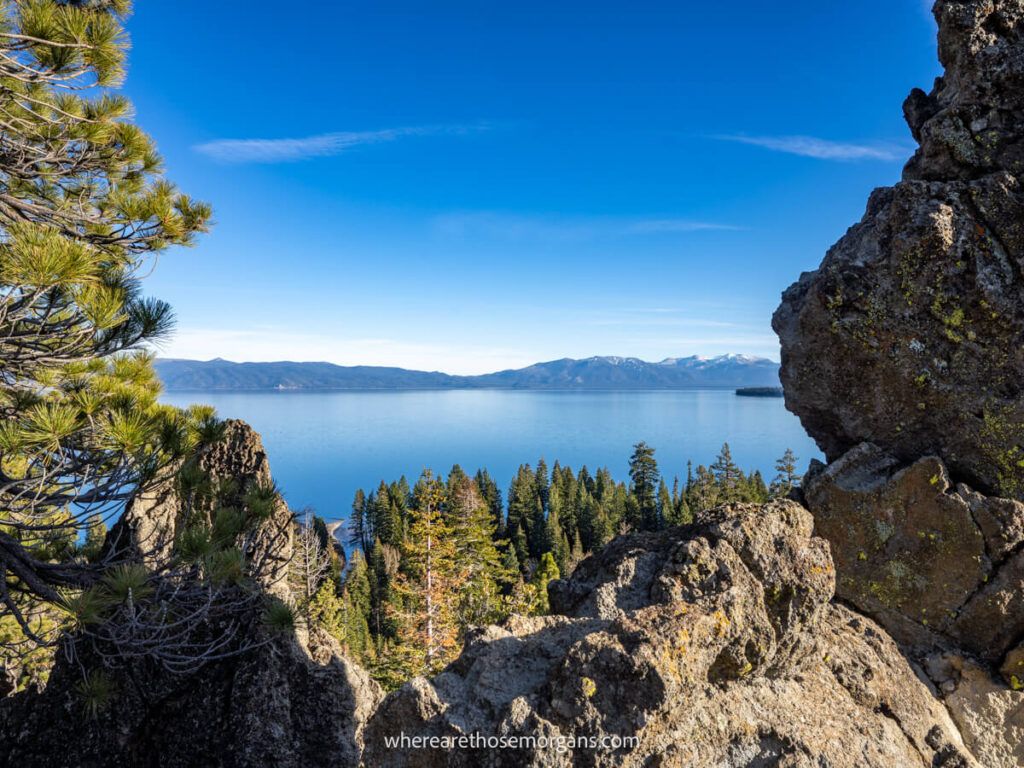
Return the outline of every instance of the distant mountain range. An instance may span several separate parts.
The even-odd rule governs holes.
[[[438,372],[426,372],[387,367],[358,366],[348,367],[320,362],[276,362],[236,363],[221,359],[198,361],[178,359],[158,359],[156,369],[167,390],[216,390],[239,391],[468,389],[575,390],[679,389],[701,387],[775,387],[779,385],[779,364],[767,359],[741,355],[724,355],[710,358],[695,356],[647,362],[635,358],[595,357],[580,360],[564,359],[535,364],[525,368],[474,376],[454,376]]]

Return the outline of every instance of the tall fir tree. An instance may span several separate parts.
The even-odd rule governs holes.
[[[408,668],[409,676],[436,673],[453,656],[458,636],[458,627],[455,602],[465,576],[457,562],[452,532],[442,513],[447,489],[428,470],[417,484],[415,505],[410,512],[409,536],[402,546],[401,569],[393,586],[399,601],[394,611],[398,637],[402,644],[403,664]]]
[[[746,493],[743,500],[748,502],[761,503],[768,501],[770,494],[769,488],[764,481],[762,474],[759,470],[754,470],[746,479]]]
[[[741,500],[742,496],[741,484],[744,478],[742,472],[733,460],[729,444],[726,442],[710,468],[720,490],[721,501],[728,502]]]
[[[476,473],[475,480],[478,488],[492,516],[494,523],[496,538],[505,538],[505,530],[504,509],[501,492],[496,483],[486,469],[481,469]]]
[[[509,489],[506,528],[506,535],[515,550],[516,556],[524,575],[527,571],[530,555],[531,528],[536,508],[536,481],[535,476],[529,465],[521,465]]]
[[[501,549],[508,543],[497,539],[493,513],[483,497],[476,482],[464,477],[448,481],[448,513],[446,517],[454,546],[456,561],[461,572],[461,583],[456,606],[457,621],[461,632],[471,626],[496,623],[504,619],[502,595],[518,575],[518,565],[514,575],[506,569]]]
[[[385,545],[400,546],[403,536],[403,519],[398,506],[392,496],[391,488],[385,482],[381,481],[376,492],[371,498],[369,505],[373,522],[374,533]]]
[[[368,515],[367,500],[363,489],[358,489],[355,493],[351,508],[351,513],[349,525],[349,544],[360,548],[365,552],[369,551],[372,540],[372,527]]]
[[[687,505],[691,512],[696,513],[710,509],[719,503],[721,497],[718,482],[713,472],[703,465],[699,465],[696,469],[687,489],[686,498]]]
[[[630,506],[631,516],[636,518],[628,521],[631,527],[642,530],[658,530],[661,526],[658,498],[658,486],[660,479],[657,463],[654,457],[655,450],[644,442],[634,445],[634,451],[629,463],[631,484],[630,491],[636,503]]]
[[[342,645],[345,653],[360,663],[367,664],[374,658],[374,647],[369,626],[371,610],[371,591],[368,566],[363,553],[357,549],[352,555],[350,564],[341,589],[341,607],[340,614],[341,632],[338,638]]]
[[[774,497],[785,497],[799,484],[800,480],[796,464],[798,460],[791,448],[787,448],[782,456],[775,462],[776,475],[770,487],[770,494]]]

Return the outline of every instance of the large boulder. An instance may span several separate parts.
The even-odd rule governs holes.
[[[949,645],[950,641],[988,661],[999,664],[1024,632],[1024,553],[1017,551],[1024,542],[1024,503],[982,495],[964,484],[954,486],[944,463],[936,457],[925,457],[906,466],[873,444],[862,444],[828,466],[814,465],[804,482],[803,495],[815,518],[816,532],[830,542],[837,573],[837,595],[882,623],[891,634],[907,648],[921,655]]]
[[[1024,0],[938,0],[940,58],[946,70],[929,95],[915,90],[904,109],[919,148],[898,185],[873,192],[864,218],[829,251],[818,270],[805,274],[787,290],[772,322],[782,344],[782,377],[787,403],[832,462],[862,442],[872,442],[905,463],[930,455],[940,456],[954,477],[983,492],[1024,499],[1024,255],[1024,193],[1019,178],[1024,169]]]
[[[569,581],[552,583],[551,603],[562,615],[514,620],[501,627],[488,627],[469,640],[461,656],[433,680],[416,679],[386,698],[367,726],[364,763],[375,766],[671,765],[731,767],[758,765],[829,766],[975,766],[954,724],[887,635],[873,622],[833,603],[834,573],[826,542],[812,535],[812,515],[796,502],[732,506],[702,515],[694,526],[619,538],[580,565]],[[492,749],[488,739],[529,737],[512,749]]]

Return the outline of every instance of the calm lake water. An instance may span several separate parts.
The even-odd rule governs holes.
[[[785,409],[781,398],[738,397],[732,390],[704,390],[621,392],[461,391],[269,393],[171,392],[163,400],[181,406],[200,401],[214,406],[222,418],[243,418],[262,434],[274,477],[294,510],[309,506],[329,520],[347,517],[356,488],[374,489],[381,479],[391,481],[405,473],[411,484],[425,467],[446,474],[455,462],[471,473],[486,466],[505,493],[518,465],[544,458],[550,467],[556,460],[575,469],[608,466],[617,480],[626,479],[629,455],[635,442],[644,441],[655,447],[659,466],[670,484],[675,474],[685,479],[687,459],[709,465],[725,441],[729,441],[735,461],[747,472],[759,468],[769,482],[774,475],[774,462],[788,446],[795,451],[801,471],[820,454],[795,417]]]

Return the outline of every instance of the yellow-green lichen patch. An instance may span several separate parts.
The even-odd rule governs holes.
[[[998,480],[998,493],[1020,499],[1024,494],[1024,425],[1010,407],[985,408],[983,414],[981,434],[983,453],[992,465]]]
[[[591,698],[596,693],[597,689],[595,681],[588,677],[583,677],[581,680],[581,685],[583,693],[586,698]]]

